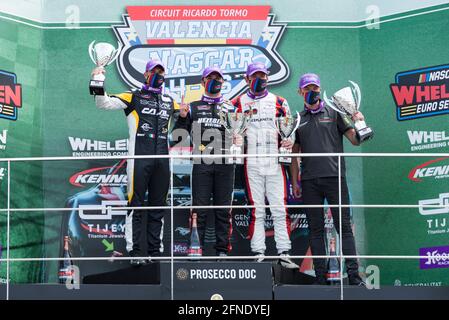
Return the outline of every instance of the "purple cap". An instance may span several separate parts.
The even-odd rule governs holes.
[[[163,61],[161,61],[157,59],[151,59],[146,65],[146,71],[150,71],[157,66],[160,66],[165,72],[165,68],[162,62]]]
[[[246,75],[249,76],[257,72],[262,72],[268,75],[269,73],[265,64],[259,62],[255,62],[248,65],[246,72]]]
[[[222,70],[218,67],[214,66],[210,67],[206,67],[203,72],[202,74],[202,78],[204,78],[211,74],[211,73],[215,72],[218,73],[223,79],[223,74]]]
[[[300,78],[299,83],[299,87],[302,88],[303,88],[311,84],[316,84],[314,85],[320,86],[320,79],[318,75],[311,73],[306,73],[308,74],[303,74]]]

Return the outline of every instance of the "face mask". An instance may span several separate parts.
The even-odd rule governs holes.
[[[322,111],[324,108],[324,103],[322,100],[319,104],[318,108],[314,109],[310,109],[307,105],[304,106],[307,111],[313,114],[315,114]]]
[[[213,94],[219,94],[222,88],[222,82],[219,81],[215,79],[210,79],[205,81],[205,91],[208,93]]]
[[[310,105],[313,105],[320,100],[320,92],[313,91],[309,91],[305,94],[304,98],[305,102]]]
[[[264,92],[266,89],[267,83],[267,79],[257,78],[256,78],[252,80],[250,84],[250,89],[253,93],[258,94]]]
[[[165,77],[158,73],[151,73],[147,79],[147,85],[151,88],[160,88],[163,84],[165,80]]]

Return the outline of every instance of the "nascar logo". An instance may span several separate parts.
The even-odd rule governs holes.
[[[449,65],[444,65],[402,72],[396,74],[396,82],[390,85],[391,92],[396,106],[397,118],[399,121],[410,120],[425,117],[440,115],[449,113]]]
[[[276,51],[276,46],[284,31],[286,24],[274,23],[274,15],[269,14],[270,6],[127,6],[127,14],[123,16],[125,25],[114,26],[114,31],[123,47],[117,60],[117,65],[121,76],[131,87],[140,88],[144,81],[143,74],[146,62],[151,58],[160,59],[166,66],[165,92],[180,101],[183,94],[187,101],[197,100],[202,96],[201,73],[206,66],[218,66],[223,70],[226,81],[221,91],[230,100],[245,90],[246,84],[243,77],[248,65],[253,62],[264,62],[270,70],[270,83],[282,83],[289,75],[288,66]]]
[[[444,71],[439,71],[421,74],[420,74],[418,83],[419,82],[420,83],[430,82],[440,80],[449,79],[449,70],[442,70]]]

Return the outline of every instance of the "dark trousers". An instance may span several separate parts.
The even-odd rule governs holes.
[[[231,205],[233,192],[234,180],[234,165],[226,164],[194,164],[192,174],[192,201],[194,206],[207,206],[211,205],[211,196],[213,205]],[[230,238],[232,231],[232,221],[231,208],[225,208],[221,209],[193,209],[197,214],[197,225],[201,244],[204,248],[204,243],[206,227],[206,219],[208,214],[215,213],[215,233],[216,239],[215,250],[222,252],[227,252],[231,250]]]
[[[304,205],[323,205],[325,198],[330,205],[339,205],[338,177],[327,177],[325,178],[319,178],[301,181],[303,201]],[[305,208],[309,226],[311,251],[313,255],[326,255],[325,244],[325,224],[323,208]],[[342,250],[344,255],[356,255],[355,241],[351,227],[350,214],[349,208],[342,208]],[[324,277],[326,273],[326,259],[314,259],[314,266],[317,277]],[[348,275],[356,274],[358,271],[358,263],[356,259],[345,259]],[[341,204],[349,204],[349,197],[348,190],[345,178],[342,178],[341,189]],[[331,210],[335,227],[338,233],[340,229],[339,212],[339,208],[334,206]]]
[[[170,182],[169,159],[135,159],[133,163],[128,162],[128,176],[130,189],[128,192],[130,197],[129,206],[137,207],[138,206],[145,206],[145,198],[147,190],[148,192],[148,205],[159,207],[167,205],[167,195]],[[128,246],[132,245],[132,249],[130,253],[138,257],[142,252],[140,244],[142,233],[145,229],[143,225],[143,214],[147,214],[147,223],[146,227],[148,247],[148,254],[151,256],[160,256],[160,252],[162,236],[162,221],[165,209],[157,209],[155,210],[132,210],[128,212],[128,218],[132,227],[132,243],[127,239]]]

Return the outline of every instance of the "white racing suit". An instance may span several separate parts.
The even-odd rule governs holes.
[[[250,204],[257,207],[252,208],[249,229],[249,237],[251,241],[251,250],[255,253],[264,253],[266,249],[265,240],[265,227],[266,209],[258,206],[264,206],[266,197],[270,205],[283,206],[287,204],[287,189],[285,169],[278,162],[278,157],[267,157],[263,154],[279,154],[279,137],[275,123],[275,117],[285,115],[289,110],[287,100],[268,92],[267,96],[257,99],[251,98],[248,94],[244,94],[234,99],[233,103],[239,112],[245,112],[252,108],[252,116],[246,132],[246,153],[262,155],[258,157],[246,158],[244,166],[247,196]],[[275,207],[270,209],[274,226],[274,236],[278,253],[291,250],[290,231],[290,221],[286,207]]]

